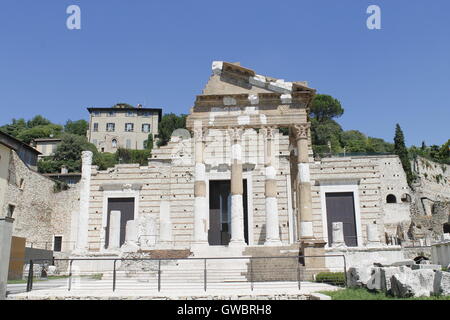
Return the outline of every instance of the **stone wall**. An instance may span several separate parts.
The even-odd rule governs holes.
[[[325,158],[315,162],[311,167],[311,176],[314,181],[312,192],[313,196],[314,230],[315,234],[327,238],[323,224],[327,213],[323,205],[323,200],[321,194],[321,186],[333,185],[340,186],[340,193],[351,189],[352,185],[357,186],[359,203],[356,203],[356,209],[360,211],[361,233],[362,246],[366,241],[366,225],[370,223],[376,223],[378,227],[379,240],[383,243],[397,244],[392,238],[405,239],[411,221],[410,212],[411,191],[406,181],[406,177],[398,157],[394,155],[384,156],[360,156]],[[395,203],[387,203],[387,196],[392,194],[395,198]]]
[[[92,173],[89,226],[89,237],[90,247],[100,251],[102,245],[106,216],[108,193],[104,187],[114,185],[117,192],[125,192],[127,185],[140,187],[133,191],[139,202],[135,216],[139,223],[139,235],[153,236],[158,243],[161,232],[160,228],[162,219],[170,220],[172,237],[170,242],[176,248],[189,248],[193,233],[194,188],[193,139],[183,139],[174,136],[167,146],[154,149],[148,166],[130,165],[118,165],[105,171],[98,171],[94,168]],[[254,244],[263,244],[265,240],[265,207],[264,139],[254,129],[246,130],[242,143],[243,149],[244,177],[247,181],[249,210],[250,236]],[[283,242],[287,244],[290,240],[289,228],[290,226],[289,213],[292,218],[292,205],[288,200],[291,191],[289,169],[289,137],[279,134],[275,152],[278,156],[277,167],[277,198],[278,202],[280,235]],[[221,130],[211,130],[208,135],[204,152],[207,180],[230,180],[230,143],[226,141],[227,137]],[[168,211],[161,212],[163,201]],[[149,230],[153,230],[154,235],[148,235]]]
[[[7,211],[7,206],[11,204],[15,206],[13,217],[15,219],[13,233],[14,236],[26,238],[28,246],[32,241],[35,247],[42,247],[47,243],[48,247],[51,248],[54,235],[59,235],[63,236],[63,241],[67,241],[70,239],[71,219],[72,211],[77,210],[78,202],[78,193],[76,188],[68,191],[55,192],[54,188],[55,182],[30,169],[23,163],[15,152],[12,152],[9,167],[9,180],[5,196],[5,201],[3,211]]]

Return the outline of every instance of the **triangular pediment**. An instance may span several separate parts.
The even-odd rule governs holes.
[[[256,74],[253,70],[243,67],[238,63],[233,63],[218,61],[212,63],[212,74],[202,92],[202,95],[253,94],[258,93],[279,93],[286,94],[301,90],[309,89],[305,82],[286,82],[283,80]]]

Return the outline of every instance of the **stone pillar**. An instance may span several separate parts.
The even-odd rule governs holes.
[[[195,125],[194,132],[195,156],[194,199],[194,244],[199,245],[208,245],[208,202],[206,196],[206,173],[204,161],[204,146],[206,131],[202,126],[201,123]]]
[[[309,160],[309,148],[308,143],[310,123],[303,124],[295,125],[292,128],[294,132],[297,144],[297,162],[298,166],[297,187],[297,224],[300,246],[300,254],[304,256],[303,260],[305,267],[316,268],[325,268],[324,249],[326,242],[321,239],[315,239],[313,232],[312,205],[312,199],[310,175]]]
[[[110,213],[109,230],[109,234],[108,249],[111,250],[116,250],[120,248],[120,240],[121,218],[121,211],[116,210],[112,210]]]
[[[343,223],[341,222],[333,222],[332,225],[332,247],[340,247],[345,246],[344,236],[343,229]]]
[[[243,207],[243,179],[242,156],[241,138],[243,133],[243,128],[233,128],[228,130],[230,136],[231,148],[231,235],[230,246],[238,246],[245,245]]]
[[[92,159],[93,153],[90,151],[82,151],[82,176],[80,186],[80,204],[78,217],[77,232],[77,236],[76,249],[74,253],[79,254],[83,254],[87,253],[88,249],[88,232],[89,210],[90,193],[91,171]]]
[[[10,258],[11,250],[12,232],[14,219],[9,217],[0,218],[0,300],[6,299],[6,294],[8,275]]]
[[[295,125],[294,130],[296,135],[298,158],[297,157],[298,167],[297,187],[298,201],[298,231],[300,239],[310,239],[314,238],[313,234],[312,213],[312,203],[311,188],[309,164],[309,149],[308,145],[309,129],[309,124],[303,124],[299,125]]]
[[[166,247],[167,246],[172,246],[173,244],[172,231],[172,226],[170,214],[170,202],[168,201],[161,201],[160,206],[160,222],[159,241],[158,245]]]
[[[125,242],[121,249],[124,252],[137,252],[139,248],[138,244],[137,225],[135,220],[128,220],[126,226]]]
[[[377,224],[371,223],[370,223],[366,225],[367,239],[367,245],[378,245],[380,244],[380,240],[378,234],[378,228]]]
[[[280,239],[279,228],[279,220],[278,211],[277,194],[276,169],[274,166],[273,142],[276,129],[272,128],[261,129],[265,139],[265,200],[266,222],[266,240],[264,244],[267,246],[279,246],[282,244]]]

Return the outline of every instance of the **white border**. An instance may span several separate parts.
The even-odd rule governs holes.
[[[327,242],[326,247],[331,247],[331,245],[328,241],[327,211],[326,204],[326,193],[341,192],[353,192],[355,214],[355,218],[357,238],[357,247],[362,247],[363,245],[360,208],[359,191],[358,181],[352,182],[348,181],[343,183],[326,181],[328,182],[320,182],[320,189],[321,207],[323,234],[323,239]]]
[[[109,250],[105,249],[105,242],[107,222],[108,203],[108,199],[113,198],[134,198],[134,220],[138,220],[140,215],[139,210],[139,205],[140,191],[126,191],[118,190],[116,191],[104,191],[103,194],[102,220],[102,225],[100,233],[100,252],[106,252]]]

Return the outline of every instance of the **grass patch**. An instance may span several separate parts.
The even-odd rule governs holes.
[[[437,296],[414,298],[415,297],[407,298],[399,298],[387,295],[382,292],[372,292],[366,289],[362,288],[347,288],[342,290],[332,291],[321,291],[320,293],[330,296],[334,300],[450,300],[450,296]]]

